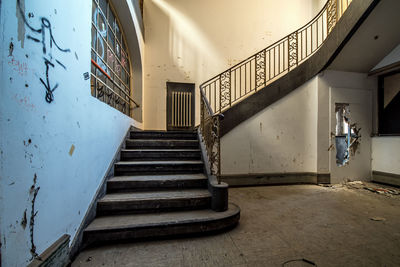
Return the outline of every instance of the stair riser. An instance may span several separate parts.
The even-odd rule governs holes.
[[[151,191],[155,189],[159,190],[168,189],[174,189],[205,188],[207,185],[207,179],[201,179],[197,180],[185,180],[173,181],[169,180],[163,181],[140,181],[118,182],[107,182],[107,193],[127,192],[146,191]]]
[[[162,237],[186,236],[208,233],[214,233],[226,230],[236,226],[240,218],[240,214],[236,214],[217,221],[207,222],[195,222],[188,224],[181,224],[165,227],[166,226],[145,227],[120,229],[116,230],[96,231],[85,232],[83,237],[84,243],[88,245],[95,244],[107,243],[111,241],[118,242],[122,240],[146,240],[155,238],[158,239]]]
[[[172,152],[174,151],[168,152],[147,152],[127,151],[122,151],[121,154],[121,161],[147,161],[152,160],[156,161],[163,160],[200,160],[201,156],[200,152]]]
[[[198,141],[162,141],[164,142],[158,141],[159,142],[151,141],[138,141],[130,139],[126,141],[126,148],[131,149],[167,149],[171,148],[172,149],[186,149],[184,148],[191,149],[195,149],[199,147],[199,145]]]
[[[158,133],[135,132],[131,132],[130,134],[130,138],[135,139],[180,139],[193,140],[197,140],[197,134],[195,133],[170,133],[166,132]]]
[[[99,216],[106,215],[140,213],[162,212],[167,211],[189,210],[209,208],[211,204],[211,197],[200,197],[196,198],[174,199],[144,200],[121,201],[109,202],[97,202],[97,213]]]
[[[115,165],[115,169],[114,173],[116,176],[131,175],[147,175],[170,174],[184,174],[203,173],[203,165],[197,164],[188,164],[184,165],[158,165],[154,166],[144,165],[137,165],[133,166],[129,165]]]

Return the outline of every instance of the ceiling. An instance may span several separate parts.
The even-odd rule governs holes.
[[[381,0],[365,21],[347,43],[339,54],[327,69],[336,70],[367,73],[400,43],[400,0]]]

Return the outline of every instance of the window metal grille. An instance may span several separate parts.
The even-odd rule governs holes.
[[[130,114],[132,100],[130,96],[130,61],[125,39],[121,26],[116,15],[108,0],[92,0],[92,28],[91,33],[92,37],[91,50],[91,94],[95,97],[129,116]]]

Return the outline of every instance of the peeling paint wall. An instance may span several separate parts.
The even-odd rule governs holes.
[[[322,7],[323,0],[306,1],[302,0],[254,0],[250,1],[232,0],[201,0],[149,0],[144,2],[144,19],[146,46],[145,66],[144,71],[145,84],[144,95],[144,128],[149,129],[166,129],[166,81],[175,82],[196,83],[196,124],[199,124],[199,85],[209,79],[280,39],[308,22]]]
[[[297,172],[316,172],[317,162],[317,78],[314,78],[308,82],[239,125],[222,138],[221,143],[222,175],[237,174],[274,173]]]
[[[85,73],[90,72],[91,16],[92,1],[32,1],[1,1],[1,35],[0,124],[0,210],[1,266],[25,266],[35,257],[40,254],[63,234],[70,234],[72,240],[117,149],[128,128],[132,125],[141,128],[140,124],[91,96],[89,80],[85,79]]]

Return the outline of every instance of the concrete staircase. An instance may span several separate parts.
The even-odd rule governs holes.
[[[107,194],[97,202],[96,219],[88,225],[83,234],[83,240],[84,246],[113,241],[136,240],[186,235],[220,231],[235,226],[238,222],[240,215],[240,210],[235,204],[229,204],[227,210],[218,212],[211,209],[212,195],[209,190],[209,184],[204,169],[198,137],[196,132],[181,132],[131,131],[130,139],[126,140],[126,148],[121,150],[121,160],[114,165],[114,177],[107,182]]]

